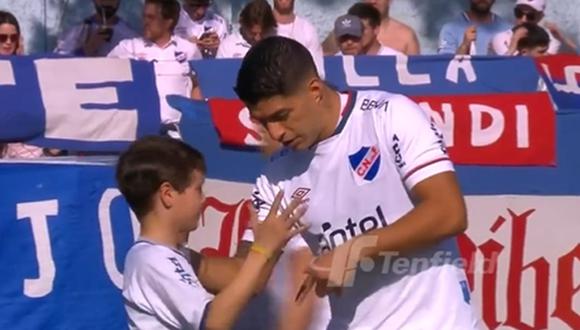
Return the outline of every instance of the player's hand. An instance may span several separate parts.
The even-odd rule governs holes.
[[[261,222],[257,222],[257,217],[254,209],[250,206],[251,217],[250,220],[250,225],[254,233],[255,239],[255,243],[272,255],[278,252],[291,238],[307,229],[307,226],[303,225],[300,221],[306,210],[305,206],[301,198],[296,198],[291,201],[290,205],[279,214],[280,209],[283,196],[283,192],[281,190],[276,196],[269,213],[265,220]]]
[[[200,48],[211,49],[217,49],[219,46],[220,42],[219,37],[216,32],[209,32],[211,33],[204,34],[197,42],[197,43]]]
[[[474,24],[466,29],[464,33],[463,44],[467,46],[468,46],[477,39],[477,28]]]

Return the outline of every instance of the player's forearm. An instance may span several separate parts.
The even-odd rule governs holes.
[[[213,294],[217,294],[223,290],[232,282],[239,273],[243,265],[244,259],[221,257],[204,257],[201,263],[199,273],[199,277],[202,284],[207,291]]]
[[[428,201],[420,204],[410,212],[394,223],[387,227],[365,233],[356,239],[362,248],[361,253],[361,257],[374,257],[382,255],[386,253],[405,253],[436,244],[445,239],[465,231],[467,224],[465,207],[462,199],[458,199],[443,205],[439,200]]]
[[[256,253],[250,253],[246,259],[237,277],[221,292],[215,297],[210,306],[210,309],[206,321],[206,329],[211,330],[223,330],[232,328],[236,319],[253,294],[257,285],[259,284],[261,272],[270,264],[264,256]]]

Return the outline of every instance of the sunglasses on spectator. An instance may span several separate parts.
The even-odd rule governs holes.
[[[525,16],[527,21],[535,21],[538,19],[539,15],[540,14],[535,12],[529,11],[525,11],[519,8],[515,8],[514,10],[514,14],[517,19],[520,19]]]
[[[19,39],[19,36],[16,34],[0,34],[0,43],[6,43],[9,39],[12,43],[16,43]]]

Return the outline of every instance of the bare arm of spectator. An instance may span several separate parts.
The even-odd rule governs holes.
[[[512,56],[517,54],[518,49],[517,49],[519,41],[526,36],[528,32],[526,28],[524,27],[518,27],[514,32],[510,41],[507,54],[504,55]]]
[[[477,28],[474,24],[465,30],[463,40],[462,42],[457,49],[456,54],[461,55],[469,55],[470,53],[471,48],[472,44],[477,38]]]
[[[417,35],[415,31],[409,28],[408,32],[409,34],[409,41],[406,46],[405,53],[407,55],[419,55],[420,53],[420,47]]]
[[[562,33],[560,29],[559,29],[557,25],[551,22],[546,22],[545,25],[554,38],[555,38],[568,48],[568,49],[573,52],[577,54],[578,50],[576,43],[571,39]]]

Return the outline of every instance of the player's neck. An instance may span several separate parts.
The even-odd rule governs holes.
[[[325,87],[326,91],[325,92],[326,96],[322,101],[325,102],[325,107],[329,111],[324,111],[322,119],[326,125],[320,135],[319,142],[331,137],[334,133],[341,116],[342,109],[341,108],[341,101],[339,92],[329,87]]]
[[[274,13],[274,15],[277,22],[277,23],[282,24],[289,24],[293,23],[296,17],[296,16],[293,11],[288,13],[282,13],[278,12],[275,8]]]
[[[174,248],[178,248],[183,243],[183,234],[178,231],[174,228],[168,226],[167,222],[162,221],[157,215],[152,214],[143,219],[141,226],[140,236],[145,239],[153,242],[159,244]]]

